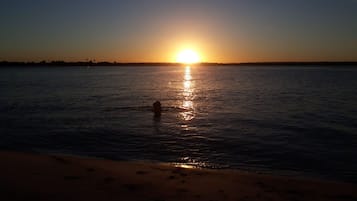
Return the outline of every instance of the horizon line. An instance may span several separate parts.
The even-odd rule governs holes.
[[[185,65],[199,66],[216,65],[357,65],[357,61],[275,61],[253,62],[200,62],[188,64],[176,62],[119,62],[115,61],[111,62],[107,61],[98,61],[100,62],[90,60],[88,61],[63,61],[59,60],[47,61],[8,61],[4,60],[0,62],[0,66],[9,65],[15,66],[30,65],[39,65],[46,66],[44,65],[57,66],[113,66],[136,65],[143,65],[156,66],[154,65],[161,66],[166,65],[170,66]]]

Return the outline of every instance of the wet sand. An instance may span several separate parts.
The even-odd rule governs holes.
[[[56,155],[43,155],[8,152],[0,152],[0,200],[110,200],[170,201],[175,200],[193,200],[216,201],[224,200],[245,201],[263,200],[268,201],[302,201],[306,200],[319,201],[339,200],[344,201],[357,201],[357,185],[353,184],[324,181],[302,178],[283,177],[250,173],[233,170],[215,170],[178,168],[171,165],[140,162],[119,162],[107,160]]]

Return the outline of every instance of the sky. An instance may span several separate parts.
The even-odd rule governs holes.
[[[54,60],[77,61],[93,60],[99,61],[136,62],[175,62],[178,53],[184,49],[191,49],[199,53],[201,62],[222,62],[226,63],[237,62],[290,61],[357,61],[357,0],[190,0],[51,0],[0,0],[0,60],[15,61],[31,61]]]

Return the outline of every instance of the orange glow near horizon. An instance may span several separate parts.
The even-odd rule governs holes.
[[[180,51],[177,56],[176,61],[180,63],[187,64],[192,64],[200,62],[200,57],[196,51],[190,49],[186,49],[181,51]]]

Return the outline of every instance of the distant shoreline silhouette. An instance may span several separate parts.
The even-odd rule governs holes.
[[[61,66],[65,67],[78,66],[134,66],[181,66],[186,64],[179,63],[159,62],[105,62],[83,61],[70,62],[64,61],[56,61],[26,62],[16,62],[0,61],[0,67],[17,66],[42,66],[46,67],[51,66]],[[357,61],[338,61],[334,62],[324,61],[318,62],[256,62],[234,63],[223,63],[205,62],[193,64],[191,65],[198,66],[215,66],[219,65],[224,66],[344,66],[357,67]]]

